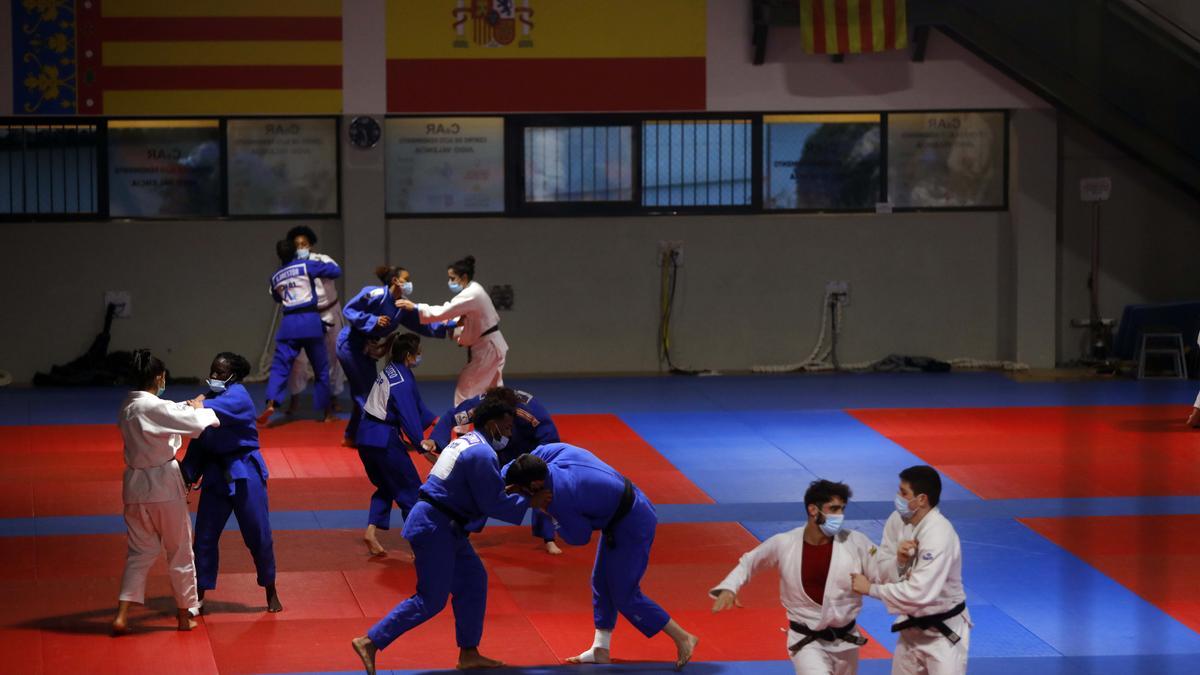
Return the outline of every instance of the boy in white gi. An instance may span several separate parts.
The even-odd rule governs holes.
[[[851,496],[850,488],[844,483],[818,480],[811,483],[805,495],[807,521],[806,526],[773,536],[741,558],[737,567],[708,593],[715,599],[713,613],[739,605],[737,593],[755,572],[776,565],[781,572],[780,599],[787,612],[790,628],[787,637],[787,646],[796,674],[850,675],[857,672],[859,647],[867,641],[855,629],[856,618],[861,608],[861,596],[851,590],[851,573],[875,575],[873,555],[875,548],[866,536],[856,531],[842,529],[845,507]]]
[[[215,411],[202,407],[203,396],[183,404],[161,399],[167,377],[165,365],[147,350],[138,350],[134,355],[131,381],[136,389],[128,395],[119,413],[118,424],[124,443],[125,468],[123,479],[124,516],[128,534],[128,548],[117,614],[111,626],[115,636],[128,631],[127,615],[130,604],[143,604],[148,571],[165,547],[168,559],[167,570],[176,601],[179,630],[189,630],[196,625],[192,617],[199,608],[192,542],[192,534],[184,481],[175,455],[182,445],[182,436],[197,437],[205,428],[220,426]]]
[[[893,657],[892,674],[958,675],[966,673],[970,629],[972,625],[966,607],[962,576],[961,545],[955,529],[937,508],[941,491],[940,475],[931,466],[909,467],[900,473],[899,493],[895,500],[896,511],[888,519],[876,557],[879,576],[869,578],[860,574],[853,576],[854,591],[881,599],[891,614],[900,615],[891,630],[900,633]]]

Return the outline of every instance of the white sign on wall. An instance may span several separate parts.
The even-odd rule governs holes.
[[[387,212],[392,213],[502,212],[504,208],[504,121],[498,117],[422,117],[387,119],[385,134],[387,164]]]
[[[1111,177],[1094,177],[1080,179],[1080,199],[1084,202],[1092,202],[1107,201],[1111,193]]]

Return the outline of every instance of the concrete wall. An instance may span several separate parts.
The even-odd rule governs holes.
[[[1079,180],[1085,177],[1110,176],[1113,184],[1111,199],[1100,206],[1101,252],[1100,296],[1102,317],[1119,319],[1125,304],[1200,299],[1200,279],[1194,272],[1196,251],[1200,249],[1200,202],[1077,124],[1069,121],[1062,124],[1061,263],[1060,300],[1061,314],[1058,324],[1058,360],[1070,360],[1080,357],[1085,330],[1069,327],[1070,319],[1089,317],[1089,295],[1086,284],[1090,269],[1092,233],[1092,206],[1079,200]]]

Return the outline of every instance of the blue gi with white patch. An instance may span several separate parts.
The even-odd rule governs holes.
[[[517,403],[512,435],[507,445],[499,454],[499,462],[503,465],[541,445],[561,442],[555,423],[546,409],[532,394],[515,389]],[[482,402],[483,394],[465,400],[441,416],[430,435],[430,439],[434,441],[439,449],[444,448],[449,442],[452,428],[472,425],[474,410]],[[554,541],[555,531],[552,521],[541,511],[535,510],[532,516],[532,534],[546,541]]]
[[[364,402],[377,377],[377,361],[388,353],[391,344],[386,339],[402,326],[410,331],[426,337],[444,338],[453,327],[452,322],[421,325],[418,312],[395,307],[395,300],[385,286],[366,286],[342,308],[346,324],[338,335],[336,352],[348,382],[354,406],[345,434],[348,439],[355,439]],[[379,327],[378,322],[380,316],[388,316],[390,323],[385,327]]]
[[[203,477],[195,525],[194,549],[198,590],[215,589],[219,565],[219,539],[231,513],[235,515],[243,540],[250,551],[256,567],[258,584],[265,587],[275,583],[276,569],[266,483],[268,476],[267,466],[259,450],[259,440],[255,421],[257,413],[250,394],[242,384],[232,384],[223,393],[208,393],[203,405],[216,413],[221,426],[207,429],[190,442],[181,467],[185,478],[190,484]]]
[[[408,451],[421,443],[424,430],[434,422],[435,416],[423,403],[412,371],[402,363],[391,362],[379,373],[366,401],[356,436],[357,449],[369,479],[377,489],[371,497],[368,524],[389,530],[392,501],[397,502],[406,520],[417,499],[421,481]]]
[[[368,637],[380,649],[384,649],[399,636],[439,613],[451,595],[456,627],[456,639],[459,648],[476,648],[481,640],[487,593],[487,573],[468,539],[469,533],[481,531],[490,516],[515,524],[521,523],[528,501],[522,497],[506,494],[495,451],[481,433],[471,432],[450,443],[442,452],[420,490],[422,496],[403,525],[403,535],[411,544],[417,575],[416,593],[398,605],[367,632]]]
[[[612,538],[605,534],[598,544],[592,579],[594,623],[596,629],[613,630],[618,612],[648,638],[656,634],[671,620],[666,611],[642,593],[639,585],[647,567],[657,522],[654,506],[635,486],[632,509],[612,527]],[[554,520],[558,532],[569,545],[586,546],[594,531],[608,529],[625,491],[625,478],[590,452],[568,444],[558,443],[539,447],[531,453],[547,462],[549,471],[545,486],[553,492],[551,502],[546,510]]]
[[[322,412],[328,408],[330,396],[330,383],[328,357],[323,339],[326,328],[320,317],[314,279],[335,279],[341,276],[340,267],[331,260],[327,262],[313,259],[296,259],[282,266],[271,276],[271,292],[276,301],[282,305],[282,319],[275,336],[276,348],[268,382],[267,397],[269,401],[282,402],[286,395],[287,381],[294,362],[301,349],[306,353],[314,373],[314,408]]]

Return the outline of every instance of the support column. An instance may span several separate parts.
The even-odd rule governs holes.
[[[1057,341],[1057,283],[1058,273],[1057,232],[1058,170],[1057,113],[1051,109],[1012,110],[1010,121],[1010,211],[1015,271],[1015,304],[1013,334],[1017,360],[1038,368],[1054,367]]]

